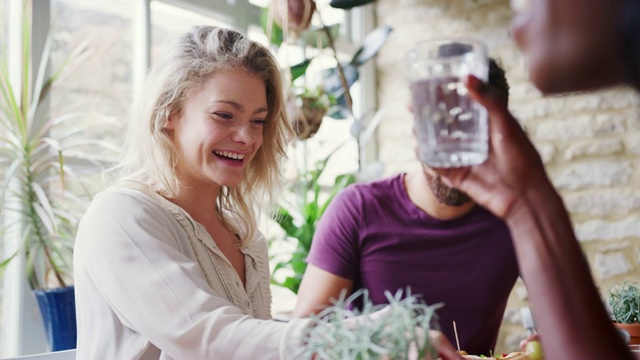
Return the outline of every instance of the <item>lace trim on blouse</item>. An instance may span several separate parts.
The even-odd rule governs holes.
[[[203,276],[215,294],[226,299],[247,314],[259,319],[271,319],[271,306],[272,298],[269,286],[270,282],[270,275],[267,252],[267,245],[264,236],[260,233],[241,250],[245,256],[246,289],[243,285],[235,270],[228,260],[219,249],[207,231],[187,213],[183,209],[158,195],[154,194],[156,199],[161,198],[160,202],[173,216],[187,234],[197,261],[202,271]]]

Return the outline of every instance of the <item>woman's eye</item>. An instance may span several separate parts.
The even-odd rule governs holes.
[[[212,114],[216,117],[222,118],[225,119],[231,119],[233,118],[231,114],[227,113],[219,112],[215,112]]]
[[[266,124],[266,120],[264,119],[256,119],[258,120],[253,120],[253,123],[258,125],[262,125]]]

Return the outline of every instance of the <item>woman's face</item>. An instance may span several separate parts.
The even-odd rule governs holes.
[[[218,188],[222,186],[232,187],[238,185],[242,179],[244,172],[263,142],[263,131],[268,112],[265,84],[261,79],[243,69],[230,69],[220,71],[190,92],[187,97],[180,114],[170,118],[167,127],[178,151],[177,175],[179,180],[191,188],[199,189]]]
[[[512,21],[512,30],[514,38],[526,57],[532,82],[544,93],[556,93],[568,91],[585,90],[611,85],[623,80],[623,67],[621,61],[621,47],[618,32],[619,17],[623,0],[510,0],[516,13]]]

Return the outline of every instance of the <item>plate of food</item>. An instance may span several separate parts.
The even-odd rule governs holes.
[[[486,356],[482,355],[481,356],[475,355],[470,355],[463,351],[458,352],[463,358],[468,359],[498,359],[521,360],[533,360],[527,353],[521,352],[513,352],[506,354],[502,354],[491,357]]]
[[[453,325],[455,338],[458,349],[458,353],[465,359],[498,359],[521,360],[544,360],[544,353],[541,344],[537,335],[529,337],[524,348],[525,352],[517,351],[508,353],[504,353],[493,356],[475,355],[468,354],[466,351],[460,350],[460,345],[458,337],[456,322],[454,320]]]

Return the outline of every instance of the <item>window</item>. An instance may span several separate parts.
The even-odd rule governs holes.
[[[50,0],[51,34],[53,41],[53,51],[51,57],[52,70],[59,67],[73,49],[86,42],[91,54],[75,68],[73,74],[59,83],[52,95],[50,110],[53,115],[71,112],[80,112],[87,115],[81,118],[87,137],[99,137],[121,145],[123,131],[128,118],[133,90],[133,61],[134,17],[142,0],[111,0],[107,2],[78,0]],[[266,43],[266,38],[259,24],[260,6],[265,6],[269,0],[235,0],[217,1],[195,0],[152,0],[150,6],[151,63],[177,37],[193,26],[204,23],[232,27],[248,33],[251,38]],[[310,166],[340,144],[347,143],[336,154],[321,181],[328,186],[337,174],[357,170],[359,166],[358,147],[350,133],[353,119],[336,120],[325,118],[319,132],[310,140],[292,147],[290,153],[295,166]],[[323,9],[323,18],[327,24],[349,22],[345,12],[328,7],[329,0],[317,0],[318,8]],[[294,43],[287,50],[277,54],[282,64],[289,64],[303,53],[318,51],[313,47],[296,48]],[[338,41],[339,57],[347,60],[356,49],[346,41]],[[335,66],[335,61],[330,53],[323,51],[322,60],[313,66]],[[4,56],[3,51],[7,41],[6,20],[0,28],[0,56]],[[362,93],[357,85],[351,88],[355,106],[362,107]],[[43,351],[41,345],[27,345],[21,354]],[[0,1],[0,17],[5,20],[7,5],[10,0]],[[346,39],[352,33],[344,26],[340,36]],[[0,335],[6,332],[1,325],[9,326],[0,317]],[[22,329],[23,334],[29,334],[29,329]],[[0,304],[3,295],[0,286]],[[0,350],[6,347],[0,343]],[[0,216],[0,226],[4,219]],[[97,123],[106,124],[99,127]]]

